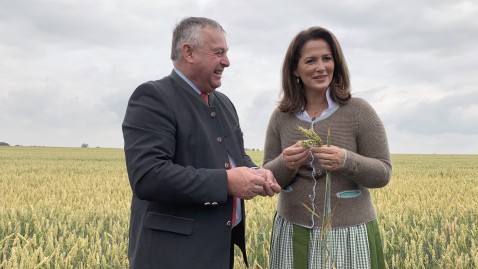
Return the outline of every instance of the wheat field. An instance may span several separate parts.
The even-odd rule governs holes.
[[[125,168],[123,151],[118,149],[25,147],[0,147],[0,268],[128,268],[127,255],[129,215],[131,193]],[[386,187],[372,191],[381,226],[386,262],[389,268],[478,268],[478,155],[392,155],[394,170],[391,183]],[[276,198],[259,197],[246,202],[247,220],[247,246],[250,268],[267,268],[270,232],[274,214]],[[261,164],[262,152],[248,152],[257,164]],[[236,268],[246,268],[236,251]]]

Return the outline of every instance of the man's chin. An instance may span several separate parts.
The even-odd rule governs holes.
[[[217,82],[212,85],[213,87],[212,86],[213,90],[214,90],[220,87],[221,86],[221,82]]]

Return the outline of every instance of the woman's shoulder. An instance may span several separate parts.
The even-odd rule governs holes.
[[[352,97],[349,101],[344,107],[344,109],[347,109],[348,113],[351,114],[356,115],[362,121],[367,121],[371,120],[375,121],[378,117],[378,115],[376,111],[368,101],[362,98],[358,97]]]
[[[365,104],[369,104],[367,103],[369,102],[364,99],[360,97],[351,97],[351,99],[349,100],[347,104],[360,105]]]
[[[358,97],[353,97],[343,106],[346,107],[349,109],[356,109],[360,110],[365,109],[372,109],[372,107],[368,101],[362,98]]]
[[[271,118],[274,118],[280,120],[288,120],[295,119],[295,113],[289,112],[284,112],[279,109],[279,107],[275,107],[271,114]]]
[[[292,113],[286,112],[282,112],[277,106],[272,112],[270,118],[270,124],[272,124],[274,126],[281,126],[285,124],[288,124],[296,119],[295,115]]]

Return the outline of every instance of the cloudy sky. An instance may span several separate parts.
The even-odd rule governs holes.
[[[123,146],[121,127],[128,99],[134,89],[143,82],[158,79],[170,73],[173,65],[169,59],[172,28],[185,16],[206,16],[219,21],[226,30],[231,66],[224,72],[221,90],[235,103],[239,114],[247,148],[262,148],[268,119],[278,100],[280,68],[287,46],[297,32],[314,25],[324,26],[334,32],[341,43],[351,72],[353,96],[364,98],[376,109],[386,128],[392,153],[478,153],[478,5],[475,1],[413,0],[303,0],[299,1],[209,0],[135,0],[0,0],[0,140],[11,145],[32,145],[78,147],[83,143],[95,146],[119,148]]]

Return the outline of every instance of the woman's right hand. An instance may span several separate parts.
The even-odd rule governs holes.
[[[283,161],[286,167],[292,170],[296,170],[297,169],[309,160],[311,156],[310,153],[309,149],[305,147],[299,142],[298,142],[293,145],[288,147],[283,150],[282,155]]]

